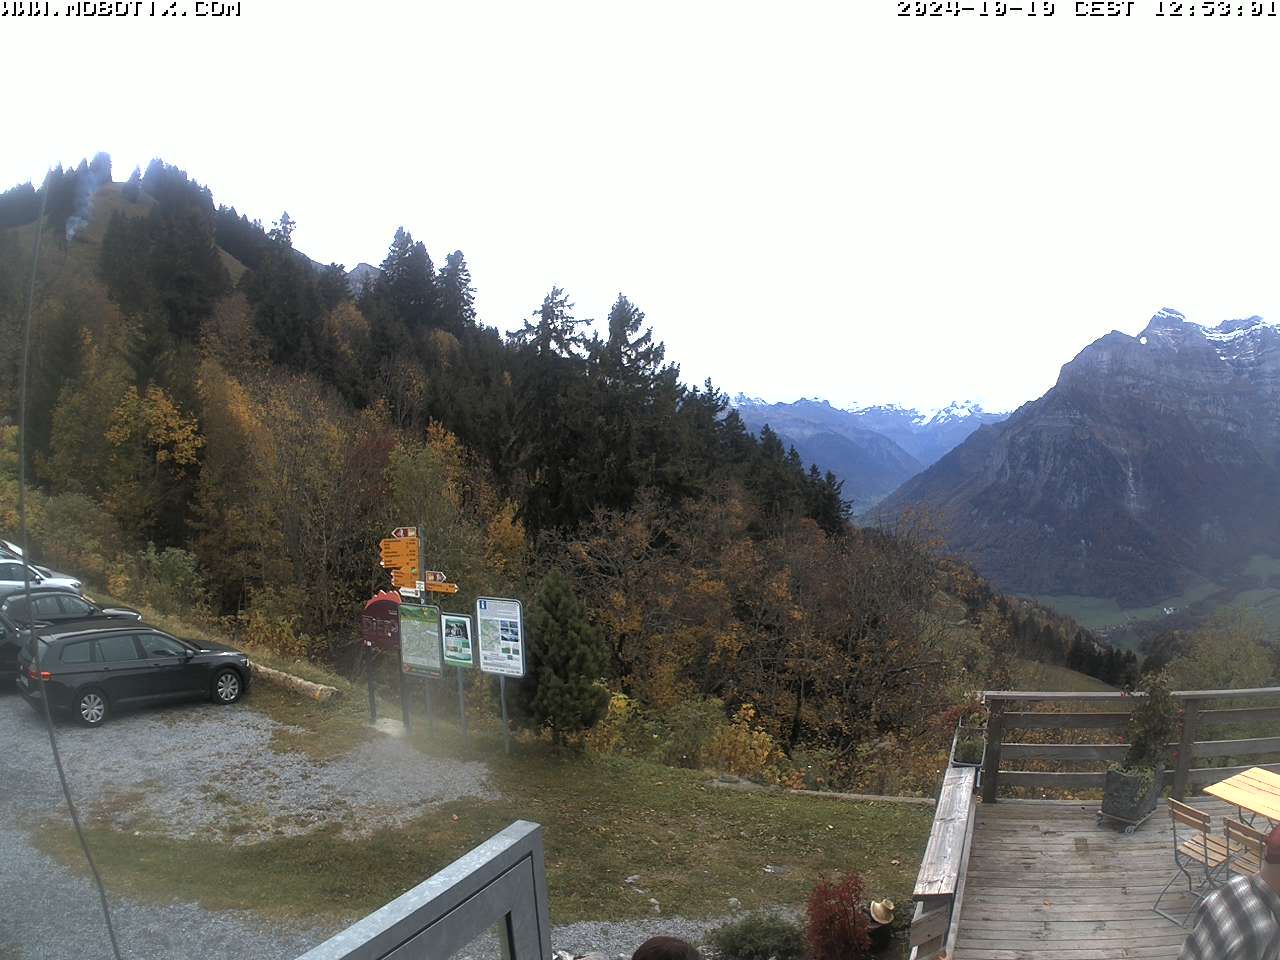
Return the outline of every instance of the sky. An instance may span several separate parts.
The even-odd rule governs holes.
[[[580,317],[603,318],[620,291],[641,307],[685,379],[775,400],[820,396],[840,405],[894,402],[927,408],[966,398],[1002,410],[1041,395],[1080,348],[1114,328],[1133,334],[1166,304],[1205,324],[1256,313],[1280,321],[1276,275],[1280,197],[1275,116],[1280,18],[1158,18],[1156,1],[1133,4],[1129,18],[1076,18],[1075,3],[1056,2],[1054,17],[898,17],[899,0],[680,2],[347,3],[241,0],[239,17],[201,18],[181,0],[190,17],[120,17],[0,18],[7,106],[0,183],[8,186],[105,149],[119,179],[157,155],[211,187],[216,200],[269,223],[286,209],[297,222],[295,245],[320,262],[380,262],[398,225],[424,241],[436,262],[460,248],[471,266],[482,321],[507,330],[519,326],[553,284],[567,289]]]

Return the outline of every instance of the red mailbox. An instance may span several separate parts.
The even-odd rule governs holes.
[[[400,594],[392,591],[383,591],[366,602],[361,618],[361,636],[364,646],[384,650],[397,651],[400,645],[399,626],[399,614]]]

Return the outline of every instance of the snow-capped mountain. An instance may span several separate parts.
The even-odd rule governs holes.
[[[1204,327],[1165,307],[1135,337],[1114,331],[1093,342],[1062,368],[1056,385],[1038,400],[1021,407],[1004,422],[979,431],[897,491],[876,510],[888,514],[912,504],[942,515],[950,544],[1004,589],[1021,592],[1111,597],[1126,603],[1146,603],[1177,594],[1200,578],[1221,582],[1253,554],[1280,556],[1280,326],[1252,317]]]
[[[986,422],[994,422],[1004,416],[989,414],[973,403],[953,403],[938,411],[921,411],[892,405],[840,409],[819,398],[805,398],[789,403],[771,403],[739,393],[731,402],[748,427],[758,433],[765,423],[796,449],[804,461],[833,472],[844,481],[844,493],[858,512],[867,509]]]
[[[951,402],[939,410],[921,410],[894,405],[883,405],[852,408],[846,411],[861,426],[871,429],[888,437],[926,466],[931,465],[984,424],[999,422],[1007,417],[1007,413],[987,411],[974,401]]]

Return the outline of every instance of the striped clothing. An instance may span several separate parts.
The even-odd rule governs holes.
[[[1280,960],[1280,896],[1259,875],[1235,877],[1203,900],[1196,911],[1196,922],[1182,949],[1179,960]]]

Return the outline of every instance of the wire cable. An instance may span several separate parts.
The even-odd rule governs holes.
[[[46,204],[53,178],[47,174],[42,192],[40,210],[36,225],[32,265],[23,330],[19,398],[19,474],[18,495],[19,535],[22,551],[23,582],[28,635],[32,648],[32,661],[36,675],[40,675],[40,643],[35,635],[29,563],[30,552],[25,509],[26,467],[26,423],[28,372],[32,318],[42,235],[44,231]],[[58,776],[75,831],[95,883],[115,960],[122,960],[104,885],[90,851],[69,787],[59,750],[47,692],[42,695],[46,726]]]

